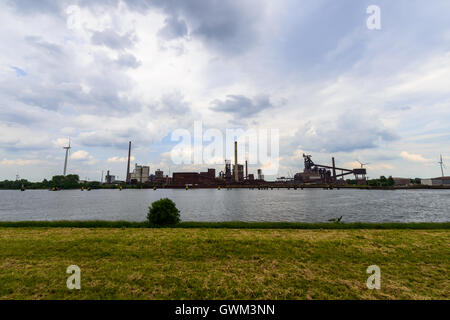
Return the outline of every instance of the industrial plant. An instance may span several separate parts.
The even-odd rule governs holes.
[[[350,179],[352,185],[368,185],[375,186],[367,178],[367,170],[363,167],[369,163],[359,162],[361,168],[344,168],[336,166],[335,158],[331,157],[331,165],[315,163],[312,159],[312,155],[303,154],[304,170],[287,177],[280,177],[273,181],[265,181],[262,168],[257,169],[256,173],[249,173],[247,159],[243,164],[238,162],[238,141],[234,142],[234,160],[224,159],[224,168],[216,175],[216,168],[209,168],[202,172],[173,172],[171,176],[157,168],[152,175],[149,165],[141,165],[136,162],[131,172],[131,157],[132,141],[128,145],[128,154],[125,180],[120,180],[107,169],[105,179],[102,174],[101,183],[105,185],[135,185],[153,187],[181,188],[186,187],[208,188],[219,187],[275,187],[308,186],[321,185],[338,187],[347,184]],[[444,165],[441,154],[439,163],[441,171],[441,177],[425,179],[415,179],[395,177],[389,186],[402,187],[408,187],[419,184],[425,187],[450,187],[450,176],[444,176]],[[71,147],[69,138],[68,145],[63,147],[65,152],[63,176],[67,175],[67,165]],[[382,182],[379,186],[385,186]]]
[[[208,188],[224,186],[227,187],[236,187],[279,186],[277,187],[296,185],[341,185],[345,184],[344,177],[351,175],[358,184],[366,184],[366,170],[361,162],[361,168],[348,169],[335,166],[334,156],[331,160],[332,166],[314,163],[311,155],[303,154],[304,168],[303,172],[296,173],[293,177],[288,179],[280,178],[275,181],[265,181],[262,168],[257,169],[256,173],[249,173],[248,162],[246,159],[244,164],[238,162],[238,144],[236,140],[234,143],[234,160],[225,159],[223,169],[216,176],[216,169],[212,168],[208,168],[205,172],[173,172],[171,178],[158,168],[153,175],[150,171],[150,166],[140,165],[136,163],[132,172],[130,171],[131,165],[131,141],[129,141],[128,156],[126,176],[126,181],[115,180],[114,176],[107,172],[106,179],[106,184],[120,184],[124,182],[130,185],[145,185],[163,187],[183,188],[186,187],[199,187]]]
[[[154,174],[150,174],[150,166],[140,165],[136,163],[132,172],[130,171],[131,165],[131,148],[132,144],[130,140],[128,147],[128,156],[126,176],[126,181],[116,180],[114,175],[111,175],[109,169],[105,178],[105,184],[120,184],[125,183],[130,185],[143,184],[147,184],[155,186],[174,187],[213,187],[231,185],[244,185],[252,183],[264,183],[264,177],[262,173],[262,169],[257,169],[257,177],[255,180],[255,174],[248,174],[248,161],[245,161],[245,165],[238,163],[238,146],[235,140],[234,164],[232,165],[231,160],[225,160],[224,169],[216,176],[216,169],[212,168],[208,168],[206,172],[173,172],[171,177],[164,175],[163,171],[159,169],[155,170]]]
[[[310,183],[331,184],[329,183],[338,184],[345,184],[344,176],[351,175],[353,174],[357,184],[366,184],[366,169],[362,168],[363,164],[361,164],[361,168],[351,169],[340,168],[335,166],[335,159],[336,158],[332,157],[332,166],[317,164],[312,161],[312,156],[303,154],[304,162],[304,172],[295,174],[294,178],[294,182],[299,183]]]

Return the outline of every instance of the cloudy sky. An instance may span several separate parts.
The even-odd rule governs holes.
[[[70,135],[72,143],[69,171],[91,180],[100,180],[102,170],[108,170],[124,179],[128,141],[132,139],[134,162],[169,171],[203,169],[209,165],[174,165],[169,154],[176,143],[171,140],[171,133],[178,128],[193,130],[194,121],[202,121],[204,128],[278,129],[280,136],[279,176],[303,170],[302,152],[308,152],[316,162],[329,163],[334,155],[338,166],[356,167],[356,159],[368,163],[369,176],[432,177],[441,175],[438,160],[441,153],[450,170],[450,36],[450,1],[318,0],[220,0],[132,0],[128,1],[108,0],[1,0],[0,6],[0,180],[20,177],[35,181],[63,173],[64,147]],[[377,4],[381,10],[381,30],[369,30],[366,25],[368,5]]]

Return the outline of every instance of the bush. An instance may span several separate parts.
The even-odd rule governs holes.
[[[153,225],[163,226],[176,224],[180,222],[180,211],[176,207],[175,203],[171,200],[167,198],[158,200],[152,203],[151,207],[149,207],[149,211],[147,217],[149,223]]]

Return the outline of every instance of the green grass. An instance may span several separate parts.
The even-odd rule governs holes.
[[[0,299],[448,299],[450,290],[449,270],[450,236],[447,224],[444,230],[371,230],[365,229],[329,230],[193,228],[194,224],[185,223],[186,228],[58,228],[54,227],[0,228]],[[66,268],[73,263],[81,268],[81,290],[70,291],[66,287]],[[366,268],[374,263],[381,268],[381,290],[369,290],[366,286]]]
[[[335,223],[331,222],[315,223],[291,222],[182,222],[169,228],[197,228],[236,229],[419,229],[423,230],[430,229],[450,229],[450,222],[434,223],[347,223]],[[60,227],[79,228],[157,228],[157,226],[152,226],[145,222],[114,221],[98,220],[90,221],[24,221],[10,222],[0,221],[0,227],[7,228],[39,227],[50,228]]]

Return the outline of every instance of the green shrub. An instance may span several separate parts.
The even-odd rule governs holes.
[[[149,207],[149,211],[147,217],[148,221],[151,225],[164,226],[170,225],[174,225],[180,222],[180,211],[176,207],[175,203],[171,200],[167,198],[158,200],[152,203],[151,207]]]

